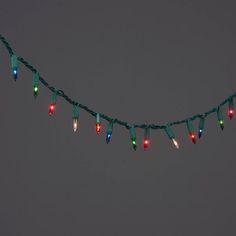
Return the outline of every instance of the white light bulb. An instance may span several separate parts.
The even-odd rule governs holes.
[[[179,145],[177,141],[173,138],[172,140],[176,148],[179,149]]]
[[[73,119],[73,128],[74,132],[76,132],[78,128],[78,120],[77,119]]]

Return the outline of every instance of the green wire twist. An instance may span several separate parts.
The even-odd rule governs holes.
[[[109,122],[113,122],[113,124],[118,124],[128,129],[132,128],[130,127],[138,128],[147,129],[145,128],[154,129],[165,129],[169,126],[179,125],[185,123],[189,120],[194,121],[194,120],[208,117],[211,114],[217,112],[218,109],[227,103],[235,97],[236,97],[236,92],[227,97],[226,99],[216,106],[209,110],[200,114],[197,114],[187,118],[170,122],[164,125],[154,124],[137,124],[133,123],[131,124],[125,121],[119,120],[121,119],[111,117],[107,115],[103,114],[99,112],[101,118],[105,119]],[[40,76],[39,79],[42,84],[46,87],[53,92],[56,92],[57,95],[65,99],[66,101],[72,105],[76,105],[80,107],[82,109],[89,113],[93,116],[96,117],[97,113],[87,106],[77,102],[72,99],[61,90],[57,89],[48,83],[45,79]],[[38,73],[37,69],[28,62],[22,57],[18,56],[17,59],[27,68],[34,73]],[[3,44],[6,48],[10,56],[14,54],[13,50],[6,38],[4,37],[0,34],[0,39]]]

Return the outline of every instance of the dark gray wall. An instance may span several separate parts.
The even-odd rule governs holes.
[[[141,146],[143,131],[137,130],[139,149],[135,153],[131,148],[128,131],[120,127],[115,127],[112,142],[107,146],[104,133],[99,138],[94,131],[94,118],[81,110],[79,133],[73,134],[71,123],[71,106],[59,98],[55,117],[48,117],[47,110],[50,94],[48,90],[40,86],[40,94],[36,102],[33,98],[31,84],[32,74],[21,65],[18,83],[13,82],[9,70],[9,58],[4,47],[0,46],[0,200],[0,236],[93,235],[110,236],[131,235],[166,236],[235,235],[236,207],[235,135],[236,121],[230,121],[225,117],[225,130],[221,132],[214,114],[207,119],[205,134],[197,144],[193,145],[188,138],[186,126],[182,125],[173,128],[182,148],[178,152],[173,146],[162,131],[151,132],[152,143],[150,149],[144,153]],[[75,1],[1,1],[0,12],[0,32],[8,38],[16,52],[34,65],[46,80],[75,99],[97,111],[132,122],[163,123],[177,119],[181,119],[206,110],[216,105],[227,96],[236,90],[235,1],[221,1]]]

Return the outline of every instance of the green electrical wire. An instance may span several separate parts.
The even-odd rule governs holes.
[[[112,122],[129,129],[132,127],[134,128],[138,128],[147,129],[145,128],[154,129],[166,129],[168,125],[168,127],[181,124],[186,123],[190,120],[191,121],[193,121],[200,118],[201,119],[208,117],[209,115],[213,113],[217,113],[218,109],[223,106],[235,97],[236,97],[236,92],[235,92],[215,107],[207,111],[200,114],[197,114],[190,117],[185,118],[185,119],[173,121],[163,125],[157,124],[135,124],[133,123],[131,124],[125,121],[119,120],[121,119],[111,117],[106,115],[99,112],[101,118],[102,118],[108,121],[108,122]],[[74,105],[78,106],[82,109],[89,113],[93,116],[96,117],[97,113],[87,106],[77,102],[72,99],[61,90],[59,90],[49,84],[45,79],[40,76],[39,75],[39,79],[42,84],[50,90],[66,100],[66,101],[72,105]],[[34,66],[33,66],[22,57],[18,56],[17,55],[17,60],[20,62],[27,68],[34,73],[39,73]],[[15,55],[13,50],[11,46],[4,36],[3,37],[0,33],[0,39],[3,44],[6,48],[11,58],[14,54]]]

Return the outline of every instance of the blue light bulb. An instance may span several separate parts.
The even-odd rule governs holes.
[[[107,133],[106,140],[107,145],[110,141],[112,136],[112,134],[111,133]]]
[[[17,57],[14,53],[11,57],[11,68],[14,80],[16,81],[17,77],[18,61]]]
[[[200,118],[199,122],[198,131],[198,135],[199,139],[200,139],[203,133],[204,128],[205,124],[205,117],[202,115]]]
[[[113,122],[112,121],[108,123],[107,127],[106,138],[106,142],[107,144],[111,141],[113,129]]]
[[[13,69],[13,77],[16,81],[17,77],[17,69],[15,69],[17,68]]]
[[[200,130],[199,128],[198,137],[201,138],[203,130],[201,128]]]

